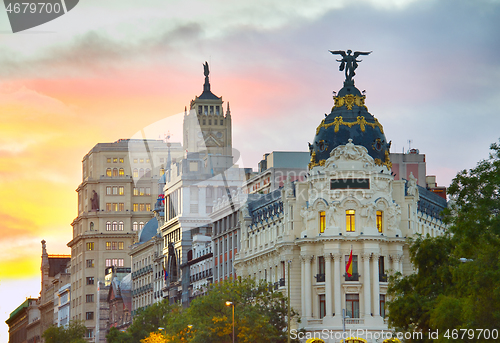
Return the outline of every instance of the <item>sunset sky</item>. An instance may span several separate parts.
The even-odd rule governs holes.
[[[37,297],[40,290],[40,270],[41,240],[46,239],[49,254],[70,254],[66,244],[71,238],[71,223],[77,214],[75,190],[80,182],[82,157],[97,143],[129,138],[142,129],[154,125],[160,134],[171,130],[163,125],[165,118],[179,118],[190,101],[203,90],[203,62],[209,61],[212,92],[230,102],[233,123],[233,147],[241,152],[244,167],[255,167],[265,152],[285,150],[307,151],[307,143],[313,140],[316,127],[333,106],[332,92],[341,89],[344,76],[330,50],[374,51],[371,55],[363,57],[355,76],[356,87],[366,91],[367,108],[381,123],[395,153],[411,147],[426,155],[427,174],[437,176],[438,185],[448,186],[458,170],[474,167],[477,161],[488,156],[489,145],[500,138],[500,0],[374,0],[248,1],[82,0],[74,9],[56,20],[13,35],[3,6],[0,13],[0,342],[8,341],[6,318],[28,296]],[[172,129],[172,141],[182,141],[181,134]]]

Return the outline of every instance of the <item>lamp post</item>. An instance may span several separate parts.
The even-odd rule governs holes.
[[[226,306],[232,306],[232,342],[235,343],[235,330],[234,313],[234,303],[230,301],[226,301]]]

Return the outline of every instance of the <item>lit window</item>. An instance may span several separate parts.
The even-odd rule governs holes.
[[[125,175],[124,170],[125,169],[121,168],[119,170],[119,176],[124,176]]]
[[[320,233],[324,233],[325,229],[325,211],[321,211],[319,215],[319,221]]]
[[[124,259],[120,258],[122,259],[118,259],[118,265],[119,267],[123,267],[124,265]]]
[[[86,243],[87,252],[88,251],[90,251],[94,250],[94,242],[90,242]]]
[[[124,230],[124,223],[125,222],[121,221],[119,223],[119,230],[122,231]]]
[[[376,214],[376,221],[378,232],[381,233],[383,232],[383,212],[381,211],[377,211]]]
[[[139,224],[139,230],[141,230],[143,228],[144,224],[145,223],[141,222]]]
[[[136,187],[134,187],[133,190],[133,195],[135,196],[139,195],[139,189]]]
[[[147,196],[151,195],[151,188],[150,187],[146,187],[145,190],[145,195],[149,195]]]
[[[142,196],[144,195],[144,189],[142,186],[139,190],[139,195]]]
[[[106,259],[105,262],[105,266],[108,267],[112,266],[112,260],[110,259]]]
[[[118,242],[118,248],[119,250],[123,250],[124,248],[124,242]]]
[[[118,259],[114,258],[113,260],[112,258],[112,264],[113,266],[117,266],[118,264]]]
[[[146,209],[144,210],[148,211],[151,211],[151,204],[147,203],[149,204],[146,204]]]
[[[138,170],[139,169],[135,168],[133,170],[133,177],[135,178],[139,177]]]
[[[106,250],[111,250],[111,242],[106,242]]]
[[[136,212],[139,210],[139,204],[135,203],[133,205],[133,211]]]
[[[118,229],[118,224],[115,220],[113,223],[113,231],[117,231]]]
[[[111,186],[107,186],[106,189],[106,193],[107,195],[111,195],[112,193],[112,188]]]
[[[140,163],[144,163],[144,159],[142,157],[140,160]]]
[[[119,163],[124,163],[124,158],[119,158]]]
[[[136,164],[138,163],[138,159],[136,158],[132,161]]]
[[[94,261],[93,259],[90,259],[86,260],[86,267],[89,268],[93,268],[94,266]]]
[[[116,211],[114,212],[118,211],[118,204],[117,203],[113,203],[113,211]]]
[[[113,158],[113,163],[118,163],[118,158]]]
[[[111,177],[112,175],[112,170],[111,168],[107,168],[106,171],[106,175],[107,177]]]
[[[118,175],[118,170],[119,169],[115,168],[113,170],[113,177],[117,177]]]
[[[141,211],[145,211],[145,205],[146,204],[143,203],[139,204],[140,206],[139,210]]]
[[[111,163],[111,158],[107,158],[107,163]]]
[[[111,222],[109,221],[107,222],[106,223],[106,231],[111,231]]]
[[[133,224],[133,231],[137,231],[138,229],[138,224],[139,223],[135,222]]]
[[[119,211],[124,211],[124,203],[119,203]]]
[[[112,203],[106,203],[106,211],[111,211],[112,209]]]
[[[350,232],[354,232],[355,230],[355,210],[347,210],[346,213],[346,231]]]

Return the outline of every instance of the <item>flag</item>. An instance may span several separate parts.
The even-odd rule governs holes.
[[[167,280],[168,274],[165,268],[165,266],[163,266],[164,278],[165,282]]]
[[[353,271],[352,265],[352,261],[353,257],[352,252],[352,246],[351,249],[349,259],[346,265],[346,273],[348,277],[351,277],[352,275],[352,269]]]

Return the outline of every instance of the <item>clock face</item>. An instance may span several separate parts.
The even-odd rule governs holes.
[[[216,135],[217,138],[222,138],[222,133],[221,132],[217,132]]]

